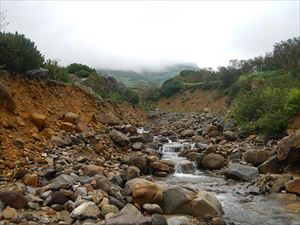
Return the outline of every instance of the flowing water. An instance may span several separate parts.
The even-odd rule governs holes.
[[[222,177],[213,177],[202,171],[197,170],[192,174],[183,174],[179,163],[186,158],[177,156],[181,150],[188,148],[191,146],[183,141],[175,142],[168,141],[169,143],[164,144],[161,150],[164,159],[171,160],[175,165],[176,172],[172,175],[158,180],[161,185],[171,186],[172,185],[187,185],[195,189],[204,190],[214,192],[222,204],[225,214],[225,219],[228,224],[245,225],[300,225],[300,198],[295,195],[287,194],[272,194],[267,196],[259,195],[257,188],[245,182],[228,182]]]

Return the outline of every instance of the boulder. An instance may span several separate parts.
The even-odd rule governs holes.
[[[246,181],[251,181],[256,179],[259,177],[259,173],[257,168],[255,167],[244,165],[236,163],[230,163],[229,162],[228,167],[225,171],[225,177],[227,178]]]
[[[1,201],[7,205],[13,208],[17,209],[26,208],[27,204],[27,201],[24,195],[16,191],[1,191],[0,194],[0,201]]]
[[[204,157],[202,161],[202,166],[209,169],[219,169],[223,167],[224,165],[225,159],[222,155],[214,153],[211,153],[205,156]]]
[[[187,217],[183,216],[172,216],[171,218],[170,216],[167,220],[168,225],[192,225]]]
[[[133,144],[132,147],[133,150],[138,151],[143,150],[145,147],[143,143],[141,142],[137,142]]]
[[[148,169],[147,159],[144,157],[139,156],[135,155],[131,155],[129,156],[124,159],[124,163],[130,166],[135,166],[139,168],[142,173],[147,173],[147,172],[149,168]]]
[[[45,190],[44,191],[52,189],[58,190],[61,189],[68,189],[72,187],[74,182],[74,178],[68,175],[62,174],[61,175],[54,179],[51,183],[41,189]]]
[[[160,206],[156,204],[151,204],[147,203],[143,205],[143,209],[149,214],[156,214],[154,213],[162,214],[163,212]]]
[[[285,189],[289,192],[294,193],[298,195],[300,195],[300,179],[298,178],[299,179],[289,180],[285,185]]]
[[[70,132],[74,130],[75,128],[75,127],[72,123],[66,122],[62,122],[61,125],[61,129],[65,131]]]
[[[109,134],[112,140],[119,146],[124,147],[128,146],[130,142],[128,137],[124,134],[118,131],[114,130],[112,130]]]
[[[95,219],[99,217],[101,213],[99,209],[95,203],[90,201],[86,201],[88,202],[85,202],[80,205],[73,210],[70,215],[73,219],[78,219],[82,220],[91,218]]]
[[[290,136],[283,138],[279,143],[276,150],[278,159],[281,163],[286,165],[289,164],[297,162],[300,160],[300,129],[298,129],[295,133],[290,135]]]
[[[248,150],[244,153],[243,158],[246,162],[250,163],[255,166],[258,166],[269,159],[274,154],[270,151],[262,150]]]
[[[104,168],[101,166],[92,165],[88,165],[83,168],[83,172],[84,176],[87,176],[92,177],[97,174],[102,175],[103,175]]]
[[[22,179],[23,183],[28,186],[37,187],[39,187],[39,176],[35,174],[26,174]]]
[[[80,122],[80,114],[69,112],[65,114],[63,120],[65,122],[70,123],[76,125]]]
[[[182,160],[181,162],[180,160],[179,166],[180,170],[179,168],[178,172],[185,173],[194,173],[195,171],[195,167],[193,163],[194,162],[192,162],[188,160]]]
[[[50,206],[54,204],[58,204],[63,205],[69,200],[64,194],[64,193],[59,191],[54,193],[53,193],[44,201],[44,205],[46,206]]]
[[[169,173],[174,172],[173,166],[171,166],[166,163],[159,161],[158,162],[154,162],[150,163],[150,167],[151,169],[154,173],[157,172],[164,172],[168,174]]]
[[[234,132],[230,131],[225,131],[223,134],[225,140],[230,141],[232,141],[236,139],[236,136]]]
[[[259,166],[258,167],[259,173],[264,174],[271,173],[275,173],[273,174],[279,173],[279,165],[278,161],[277,156],[273,156]]]
[[[101,208],[102,213],[105,215],[110,214],[108,213],[112,213],[114,214],[119,212],[118,206],[117,208],[115,205],[105,204],[107,205],[103,205]]]
[[[14,208],[12,208],[8,206],[3,210],[2,215],[3,219],[9,220],[13,220],[17,219],[18,215],[17,210]]]
[[[177,209],[181,207],[180,206],[194,199],[197,193],[196,191],[183,186],[174,186],[164,190],[163,195],[163,203],[162,205],[164,213],[169,214],[175,213]]]
[[[32,113],[30,117],[30,121],[40,130],[38,131],[42,131],[46,126],[46,116],[41,114],[36,113]]]
[[[188,153],[185,157],[189,160],[195,162],[197,162],[198,165],[201,165],[202,163],[203,157],[204,159],[204,154],[202,153],[195,152],[192,152]]]
[[[194,136],[194,130],[190,129],[186,130],[185,130],[180,133],[180,135],[182,138],[186,138]]]
[[[151,217],[151,221],[152,223],[150,224],[155,225],[168,225],[168,223],[165,217],[166,216],[164,216],[160,214],[153,214]]]
[[[126,182],[124,192],[127,194],[131,194],[133,202],[138,204],[141,206],[145,204],[146,203],[150,203],[159,204],[162,202],[163,194],[162,190],[158,185],[153,182],[149,181],[145,179],[137,178],[136,178]]]
[[[110,126],[117,125],[121,123],[121,121],[116,115],[111,112],[105,112],[107,113],[103,113],[96,115],[94,115],[94,119],[99,122],[103,123],[101,124],[106,124]]]
[[[135,178],[138,178],[140,175],[140,169],[138,167],[134,166],[130,166],[124,171],[123,178],[125,182]]]

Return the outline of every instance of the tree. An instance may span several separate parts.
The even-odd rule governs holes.
[[[27,38],[23,35],[16,32],[15,34],[9,33],[0,32],[0,65],[4,65],[4,69],[15,72],[19,72],[22,73],[27,71],[33,69],[40,67],[44,63],[44,58],[41,54],[37,49],[34,42]]]

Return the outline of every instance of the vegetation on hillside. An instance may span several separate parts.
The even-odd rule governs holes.
[[[272,52],[264,54],[266,56],[261,56],[246,60],[230,60],[228,67],[220,67],[215,71],[210,68],[204,68],[197,71],[193,71],[189,70],[183,71],[178,75],[166,81],[161,88],[154,91],[160,93],[160,97],[168,97],[179,92],[186,90],[203,89],[203,90],[212,89],[218,90],[220,94],[225,94],[229,97],[227,103],[232,106],[232,111],[229,116],[233,117],[245,133],[263,133],[267,138],[279,136],[285,132],[290,117],[300,110],[300,37],[297,37],[276,43]]]
[[[0,69],[9,71],[11,72],[24,73],[30,70],[42,67],[48,70],[48,76],[50,79],[62,82],[69,82],[71,83],[78,82],[89,87],[97,94],[106,99],[117,102],[125,101],[134,104],[139,104],[139,95],[134,91],[125,87],[124,85],[120,83],[114,78],[105,76],[98,74],[94,68],[90,68],[89,66],[78,63],[73,63],[65,67],[59,65],[58,61],[49,59],[45,60],[35,45],[36,44],[22,34],[16,33],[10,33],[0,32]]]

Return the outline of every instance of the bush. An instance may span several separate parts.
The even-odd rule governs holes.
[[[74,63],[70,64],[70,65],[66,67],[67,72],[69,73],[73,73],[77,75],[82,78],[86,78],[92,73],[96,73],[96,70],[91,68],[86,65],[81,64],[77,63]]]
[[[180,91],[181,91],[182,87],[183,89],[183,84],[179,81],[172,79],[170,79],[163,83],[162,87],[161,88],[161,96],[165,97],[169,97]]]
[[[237,102],[233,110],[232,116],[236,119],[237,123],[243,128],[246,133],[258,132],[267,136],[265,137],[271,138],[279,136],[283,134],[287,127],[290,117],[296,113],[300,110],[300,89],[298,88],[284,89],[280,88],[268,87],[253,90],[242,96],[237,98]]]
[[[10,33],[6,33],[0,32],[0,65],[4,65],[4,69],[14,72],[22,73],[32,69],[38,68],[42,66],[44,59],[40,52],[36,49],[35,43],[28,39],[24,35],[16,33],[14,34]]]
[[[49,70],[49,78],[55,80],[67,83],[68,81],[69,83],[69,75],[67,71],[64,67],[59,66],[57,61],[48,59],[44,66],[44,67]]]

